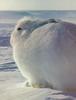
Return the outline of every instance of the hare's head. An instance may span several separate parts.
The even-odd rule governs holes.
[[[14,45],[12,44],[16,45],[14,44],[21,42],[22,41],[26,41],[26,40],[30,35],[31,33],[32,35],[33,31],[40,27],[49,23],[58,23],[53,19],[49,19],[45,20],[32,17],[26,17],[22,18],[22,19],[18,21],[17,25],[15,27],[14,31],[12,32],[11,39],[11,44]]]
[[[25,17],[23,18],[17,22],[17,24],[14,29],[12,33],[11,37],[10,41],[11,39],[10,43],[11,41],[11,45],[15,44],[21,40],[24,40],[22,39],[26,40],[35,28],[36,26],[37,19],[29,17],[27,18]]]

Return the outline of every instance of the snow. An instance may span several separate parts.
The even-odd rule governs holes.
[[[37,88],[27,87],[24,86],[24,78],[23,78],[18,70],[17,70],[13,72],[9,71],[10,72],[0,72],[0,100],[74,100],[76,99],[74,95],[75,94],[69,93],[71,94],[65,93],[64,93],[60,91],[49,89],[44,89],[46,88],[41,89]]]

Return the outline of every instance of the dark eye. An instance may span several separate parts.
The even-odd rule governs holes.
[[[17,28],[18,31],[23,29],[19,27],[20,28]]]

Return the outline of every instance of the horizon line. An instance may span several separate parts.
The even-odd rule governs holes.
[[[28,10],[0,10],[1,11],[76,11],[76,10],[70,9],[69,10],[67,9],[68,10],[62,9],[60,10],[56,9],[58,10],[49,9],[39,10],[31,9],[33,10],[26,9]]]

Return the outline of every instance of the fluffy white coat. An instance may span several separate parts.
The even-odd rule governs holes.
[[[34,19],[28,18],[30,19],[22,18],[17,24],[11,36],[11,42],[13,49],[13,53],[15,61],[21,72],[24,77],[27,78],[29,83],[34,87],[44,87],[44,88],[48,87],[61,90],[68,91],[75,91],[76,89],[76,25],[71,23],[61,21],[57,21],[53,19],[42,20]]]

